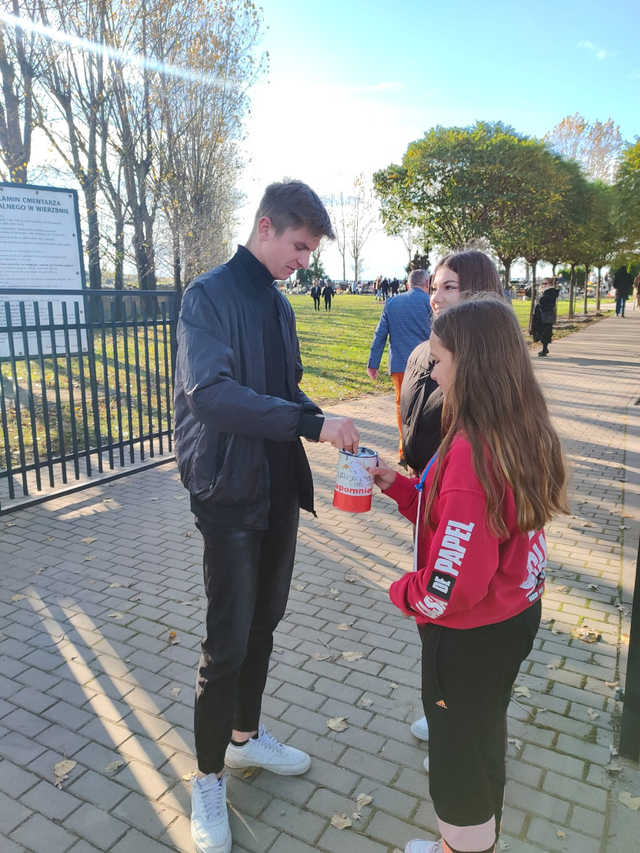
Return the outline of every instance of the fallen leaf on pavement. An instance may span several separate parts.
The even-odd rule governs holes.
[[[358,700],[357,704],[365,708],[371,707],[373,703],[373,700],[367,696],[363,696]]]
[[[125,761],[121,759],[116,759],[111,762],[104,768],[105,772],[110,774],[113,773],[121,767],[125,765]]]
[[[601,633],[595,630],[585,626],[580,628],[575,629],[572,633],[572,636],[585,642],[590,643],[596,643],[601,637]]]
[[[368,805],[373,801],[373,797],[367,794],[361,793],[357,795],[356,801],[358,809],[360,809]]]
[[[600,715],[600,713],[595,711],[594,709],[588,708],[587,710],[587,714],[590,719],[593,720],[597,719]]]
[[[344,660],[352,662],[360,659],[364,657],[364,653],[355,651],[346,651],[342,653],[342,657]]]
[[[321,661],[325,661],[330,660],[334,657],[331,653],[325,652],[313,652],[311,656],[313,660]]]
[[[172,644],[177,644],[178,642],[177,636],[177,632],[174,630],[170,630],[168,636],[169,642]]]
[[[337,625],[337,629],[341,631],[345,631],[350,630],[351,627],[352,626],[346,623],[342,623]]]
[[[523,745],[522,741],[517,738],[513,737],[509,737],[508,739],[508,743],[512,745],[519,751],[522,749]]]
[[[91,537],[89,536],[81,539],[82,542],[86,544],[91,544],[96,541],[96,537]]]
[[[640,797],[633,797],[630,792],[623,791],[619,793],[619,798],[620,802],[628,808],[637,811],[640,807]]]
[[[63,785],[72,769],[76,766],[77,762],[69,759],[64,759],[54,765],[55,784],[57,788],[62,788]]]
[[[12,596],[11,599],[12,602],[16,602],[22,600],[23,600],[27,597],[25,595],[21,593],[17,593]]]
[[[620,683],[618,681],[608,682],[609,681],[605,682],[605,686],[612,689],[617,687]]]
[[[564,838],[566,837],[566,833],[565,832],[561,830],[557,830],[556,834],[558,838]]]
[[[351,827],[352,823],[349,817],[344,813],[337,813],[332,816],[331,821],[331,825],[335,828],[341,830]]]
[[[357,580],[357,575],[347,574],[344,577],[344,581],[351,584],[355,583]]]
[[[173,687],[171,690],[171,695],[175,697],[179,696],[181,692],[181,688],[179,687]]]
[[[517,696],[528,698],[530,698],[531,694],[529,688],[523,685],[516,685],[513,690],[513,693]]]
[[[327,721],[327,727],[331,730],[337,732],[341,732],[345,731],[349,727],[346,721],[347,717],[336,717],[334,718],[329,718]]]
[[[114,619],[120,619],[124,618],[124,614],[123,613],[114,611],[108,614],[108,617]]]

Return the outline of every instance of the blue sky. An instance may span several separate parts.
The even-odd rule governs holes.
[[[434,125],[468,125],[477,120],[501,120],[522,133],[541,136],[565,116],[578,112],[590,120],[614,118],[628,142],[640,136],[640,3],[627,0],[608,2],[538,2],[530,6],[507,2],[474,3],[469,0],[455,0],[446,4],[403,0],[368,3],[361,0],[326,0],[318,5],[291,0],[263,0],[265,32],[260,48],[270,53],[270,70],[252,91],[253,112],[248,120],[245,150],[248,162],[241,185],[248,202],[241,215],[238,238],[244,240],[251,213],[266,183],[289,176],[305,179],[322,195],[348,190],[354,177],[400,161],[408,144]],[[406,261],[401,242],[377,235],[365,249],[365,277],[399,274]],[[322,257],[330,275],[341,275],[336,251],[327,249]]]

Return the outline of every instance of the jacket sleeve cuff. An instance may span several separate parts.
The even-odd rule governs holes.
[[[315,414],[311,414],[303,411],[301,414],[297,429],[297,434],[312,441],[318,441],[324,422],[324,417]]]

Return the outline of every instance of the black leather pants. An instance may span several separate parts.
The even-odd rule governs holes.
[[[271,521],[269,531],[213,528],[197,520],[196,524],[204,538],[203,573],[207,599],[206,634],[201,645],[201,654],[197,673],[194,724],[196,752],[199,770],[204,773],[219,773],[224,765],[224,754],[234,728],[241,731],[257,730],[275,629],[285,612],[293,568],[299,515],[299,507],[295,505]]]

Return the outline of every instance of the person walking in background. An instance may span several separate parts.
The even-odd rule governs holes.
[[[319,283],[315,280],[311,289],[310,294],[313,299],[314,305],[314,310],[319,312],[320,308],[320,303],[321,289]]]
[[[400,403],[403,453],[407,466],[416,473],[421,472],[436,451],[441,441],[442,395],[431,375],[432,362],[429,340],[417,345],[409,357],[401,389]],[[434,271],[431,281],[431,297],[430,302],[434,319],[445,310],[459,303],[462,298],[476,292],[491,292],[503,297],[503,290],[496,266],[486,254],[476,250],[469,250],[448,255],[441,259]],[[424,741],[428,740],[428,728],[426,717],[422,716],[411,723],[411,732],[417,738]],[[425,770],[429,762],[425,758]]]
[[[380,361],[388,338],[389,340],[389,369],[395,390],[396,410],[399,438],[399,462],[405,465],[402,448],[402,421],[400,409],[400,395],[404,373],[408,357],[415,347],[429,338],[431,325],[431,312],[428,293],[429,281],[427,271],[418,269],[411,272],[408,280],[409,290],[385,302],[371,345],[367,369],[368,376],[374,381],[378,378]]]
[[[538,355],[540,357],[547,357],[549,353],[548,347],[552,339],[553,325],[556,320],[557,302],[560,290],[556,287],[554,278],[545,278],[541,284],[541,291],[538,303],[535,308],[530,332],[535,342],[542,342],[542,348]]]
[[[416,620],[422,643],[422,700],[429,727],[429,789],[441,835],[441,841],[409,840],[404,853],[494,853],[500,832],[506,776],[507,710],[520,665],[531,651],[540,620],[547,552],[543,527],[556,514],[569,512],[560,439],[553,427],[516,316],[505,300],[479,293],[442,313],[434,322],[431,337],[432,375],[444,395],[443,442],[420,478],[405,478],[381,462],[371,473],[385,494],[397,502],[399,512],[416,526],[414,568],[392,584],[388,593],[394,605]]]
[[[640,309],[640,271],[635,277],[633,281],[632,301],[632,310]]]
[[[334,294],[334,291],[330,283],[327,281],[322,291],[322,295],[324,299],[324,305],[325,311],[331,311],[332,298]]]
[[[632,292],[633,284],[633,279],[626,266],[620,266],[616,271],[614,277],[613,286],[615,291],[616,303],[616,316],[624,319],[626,302]]]
[[[191,509],[204,541],[203,573],[207,601],[205,630],[197,672],[194,723],[198,776],[192,782],[191,833],[198,853],[229,853],[232,843],[227,810],[224,767],[260,767],[285,776],[305,773],[311,763],[308,754],[279,742],[260,724],[261,706],[275,630],[286,608],[293,567],[300,508],[313,512],[313,481],[300,435],[355,452],[358,446],[358,432],[349,418],[328,418],[299,388],[302,372],[293,309],[273,284],[307,265],[322,236],[334,237],[328,213],[316,193],[300,181],[270,184],[260,203],[246,247],[240,245],[232,260],[197,277],[184,292],[178,326],[175,389],[175,451],[182,482],[190,493]]]

